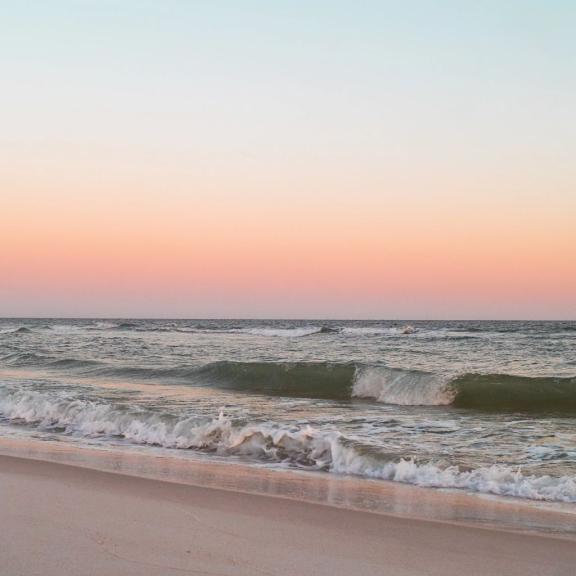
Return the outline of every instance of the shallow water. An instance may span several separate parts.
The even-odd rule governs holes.
[[[193,451],[197,456],[263,467],[285,467],[390,480],[431,487],[444,487],[548,501],[576,503],[576,322],[400,322],[68,320],[0,320],[0,432],[5,435],[127,450],[163,450],[177,458]]]

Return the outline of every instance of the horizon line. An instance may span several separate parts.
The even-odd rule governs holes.
[[[432,319],[416,318],[347,318],[295,317],[291,318],[281,317],[242,317],[167,317],[159,316],[155,317],[135,316],[0,316],[0,320],[118,320],[161,321],[278,321],[295,322],[310,321],[333,322],[399,322],[403,321],[410,322],[544,322],[576,322],[576,318],[572,319],[549,319],[511,318],[489,318],[485,319],[473,318],[436,318]]]

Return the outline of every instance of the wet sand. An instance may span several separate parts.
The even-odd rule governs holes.
[[[210,575],[384,575],[499,575],[573,575],[576,562],[576,545],[572,539],[511,532],[391,516],[265,496],[165,482],[47,462],[0,456],[0,503],[2,514],[0,545],[0,574],[19,576],[158,575],[187,574]]]

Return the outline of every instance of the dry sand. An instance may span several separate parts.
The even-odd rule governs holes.
[[[342,575],[351,576],[374,575],[555,576],[576,574],[576,544],[573,540],[507,532],[420,520],[408,519],[263,496],[176,484],[74,467],[66,465],[0,456],[0,576],[167,576],[179,574],[256,576],[261,575]]]

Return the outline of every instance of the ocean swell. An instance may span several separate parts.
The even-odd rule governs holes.
[[[454,397],[453,404],[458,407],[479,409],[484,410],[557,411],[576,412],[576,377],[527,377],[504,374],[467,374],[456,378],[448,385],[454,390]]]
[[[41,368],[47,370],[65,371],[80,376],[121,378],[158,383],[205,386],[254,394],[343,401],[355,399],[405,406],[434,406],[449,405],[459,408],[487,411],[576,412],[576,377],[529,377],[506,374],[444,374],[374,365],[331,362],[244,362],[222,361],[199,365],[190,365],[147,367],[130,366],[108,363],[97,360],[57,357],[32,353],[13,353],[0,357],[0,362],[7,366]]]

